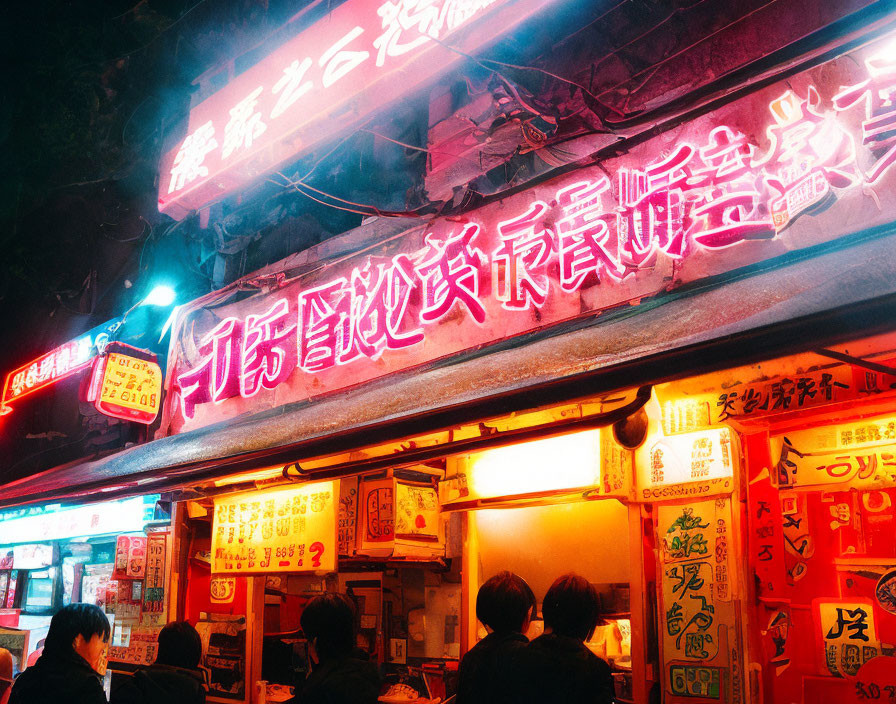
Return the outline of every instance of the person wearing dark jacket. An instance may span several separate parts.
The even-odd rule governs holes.
[[[460,664],[457,697],[457,704],[493,704],[512,701],[513,682],[510,678],[514,659],[529,641],[524,634],[528,628],[536,602],[534,594],[528,584],[520,576],[504,570],[486,581],[477,593],[476,608],[477,618],[490,632],[465,654]]]
[[[341,594],[326,593],[312,599],[305,607],[300,618],[300,625],[309,645],[309,653],[312,663],[312,669],[298,696],[291,700],[293,704],[376,704],[380,690],[380,680],[378,670],[374,664],[357,658],[354,652],[356,632],[354,607],[349,598]]]
[[[584,644],[592,635],[601,620],[598,594],[593,585],[584,578],[575,574],[567,574],[556,579],[545,596],[542,607],[545,627],[545,633],[532,641],[521,654],[517,662],[518,697],[520,702],[535,704],[612,704],[615,699],[612,675],[609,665],[589,650]]]
[[[75,603],[65,606],[52,618],[43,653],[36,663],[20,674],[13,685],[9,704],[107,704],[100,673],[105,673],[106,649],[110,634],[110,625],[102,609],[92,604]]]
[[[139,670],[130,678],[112,692],[110,704],[204,704],[206,697],[202,675],[198,668],[202,653],[201,639],[195,628],[186,621],[168,623],[159,633],[157,657],[153,665]]]

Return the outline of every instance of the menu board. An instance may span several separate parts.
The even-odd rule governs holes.
[[[213,573],[253,573],[327,571],[335,571],[337,550],[336,511],[338,485],[334,480],[277,489],[226,496],[216,499],[213,523],[211,568]]]

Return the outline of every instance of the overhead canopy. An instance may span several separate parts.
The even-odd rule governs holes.
[[[485,418],[616,389],[672,379],[826,345],[891,329],[896,301],[896,233],[876,229],[790,254],[630,306],[460,356],[422,370],[398,373],[320,400],[298,403],[140,445],[102,459],[56,468],[0,487],[0,507],[60,500],[91,501],[193,486],[231,473],[333,453],[448,427],[470,419]]]

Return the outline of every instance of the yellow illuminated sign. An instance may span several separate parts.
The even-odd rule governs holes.
[[[118,353],[109,353],[105,358],[101,358],[101,379],[95,403],[98,410],[106,415],[148,424],[155,420],[160,406],[162,387],[162,371],[157,363]]]
[[[215,502],[212,538],[212,572],[235,574],[286,572],[333,571],[336,567],[336,505],[338,497],[338,486],[334,480],[267,491],[249,492],[217,498]]]

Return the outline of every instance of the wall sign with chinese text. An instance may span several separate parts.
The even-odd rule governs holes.
[[[336,504],[338,500],[338,485],[331,481],[228,496],[215,500],[212,539],[212,573],[238,574],[284,572],[334,571],[336,563]]]
[[[143,612],[148,613],[163,613],[165,609],[166,561],[168,538],[168,532],[155,532],[149,534],[147,540],[147,553],[143,595]]]
[[[866,387],[859,389],[855,382],[855,373],[850,366],[839,366],[828,370],[781,377],[759,383],[740,384],[711,392],[686,397],[660,398],[662,411],[662,425],[664,433],[668,435],[697,430],[729,421],[747,421],[752,418],[767,417],[857,398]]]
[[[302,401],[386,375],[662,292],[673,286],[697,281],[893,221],[896,212],[895,151],[875,130],[896,75],[885,39],[742,98],[710,114],[632,147],[627,154],[555,179],[458,217],[435,219],[343,261],[279,283],[273,291],[235,300],[219,292],[182,311],[172,338],[170,391],[161,433],[176,433],[290,402]],[[842,381],[809,374],[773,389],[749,388],[736,398],[726,396],[713,414],[752,414],[818,403],[837,393]],[[732,319],[747,313],[733,306]]]
[[[876,633],[873,606],[871,600],[860,599],[848,600],[816,599],[813,604],[818,650],[819,671],[823,674],[841,677],[856,675],[863,664],[878,656],[882,652]]]
[[[662,631],[662,652],[667,692],[674,697],[704,697],[729,702],[738,701],[732,682],[739,679],[739,664],[731,652],[737,648],[735,574],[730,571],[730,552],[736,549],[732,537],[731,501],[727,497],[676,505],[660,504],[658,508],[657,527],[661,574],[660,627]]]
[[[790,432],[770,438],[772,455],[777,460],[776,479],[780,487],[802,487],[849,483],[853,488],[879,489],[896,486],[896,418],[884,417]]]
[[[93,402],[98,411],[106,415],[145,424],[150,424],[155,421],[161,406],[162,388],[162,372],[160,366],[154,361],[115,352],[111,352],[95,359],[87,400]]]
[[[655,490],[671,486],[699,484],[707,487],[707,491],[730,491],[737,451],[733,444],[731,429],[723,427],[664,437],[647,444],[636,452],[638,477],[638,492],[643,500],[658,498]]]

